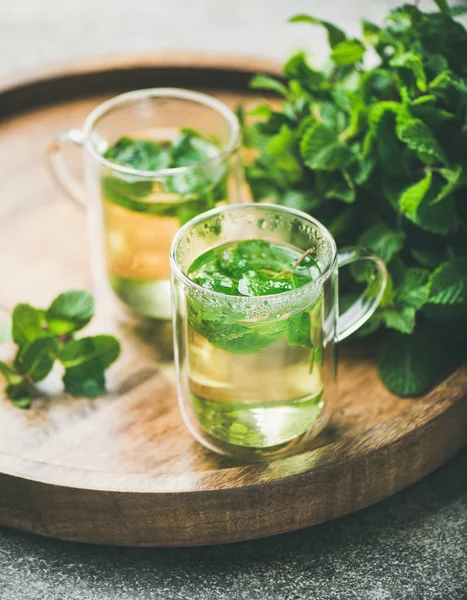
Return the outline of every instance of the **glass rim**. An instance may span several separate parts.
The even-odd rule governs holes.
[[[338,254],[336,242],[327,228],[318,220],[299,210],[279,205],[267,203],[242,203],[227,205],[215,208],[200,214],[189,221],[178,230],[172,242],[169,256],[172,275],[181,280],[186,287],[194,289],[203,294],[212,296],[227,301],[243,301],[248,304],[264,303],[264,301],[279,300],[284,301],[294,296],[301,297],[309,290],[322,287],[336,267]],[[223,213],[239,211],[240,210],[251,209],[261,211],[275,210],[275,211],[294,215],[310,223],[319,230],[331,249],[331,257],[318,277],[295,289],[264,296],[246,296],[226,294],[205,288],[191,279],[182,269],[176,259],[176,253],[182,239],[192,227],[204,221]]]
[[[237,118],[231,109],[223,102],[207,94],[186,89],[165,87],[167,88],[149,88],[127,92],[111,98],[98,105],[86,118],[82,130],[85,137],[85,147],[96,160],[104,166],[108,168],[126,175],[156,178],[188,173],[196,169],[224,160],[234,153],[238,148],[240,136],[240,126]],[[116,107],[147,98],[161,98],[161,97],[181,99],[192,101],[212,109],[222,116],[230,126],[230,138],[217,155],[195,165],[154,170],[141,170],[123,166],[108,160],[99,152],[90,138],[91,132],[100,119]]]

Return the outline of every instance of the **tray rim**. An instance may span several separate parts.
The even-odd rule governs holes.
[[[110,71],[129,71],[135,68],[155,68],[168,69],[175,68],[218,69],[224,71],[240,71],[254,74],[263,71],[282,77],[282,65],[280,61],[264,57],[221,52],[217,53],[209,52],[165,51],[141,52],[113,52],[88,56],[68,61],[61,61],[37,68],[20,69],[17,75],[6,75],[0,77],[0,95],[13,88],[22,88],[38,82],[49,82],[56,79],[73,77]]]
[[[60,88],[61,83],[93,78],[96,82],[98,76],[111,74],[123,76],[137,70],[142,71],[199,70],[209,72],[236,74],[243,79],[249,78],[259,71],[280,78],[284,78],[280,61],[263,57],[253,57],[224,53],[173,51],[156,51],[154,52],[130,52],[112,53],[90,56],[74,60],[54,63],[50,66],[20,70],[18,74],[0,77],[0,122],[42,107],[73,99],[99,96],[98,92],[71,92],[65,88]],[[29,90],[40,87],[42,85],[55,86],[55,91],[58,95],[57,99],[43,102],[39,99],[36,104],[27,102],[26,106],[12,107],[8,101],[10,96],[14,97],[17,104]],[[102,95],[108,94],[120,89],[128,90],[123,81],[111,85],[107,92],[103,90]],[[222,80],[215,87],[222,89]],[[265,92],[263,96],[270,97],[271,93]],[[244,92],[249,93],[246,86]]]

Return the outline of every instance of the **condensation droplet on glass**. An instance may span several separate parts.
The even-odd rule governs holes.
[[[281,219],[276,217],[274,218],[273,218],[270,224],[270,229],[273,230],[278,229],[281,225]]]

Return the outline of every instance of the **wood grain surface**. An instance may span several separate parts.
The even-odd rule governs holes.
[[[138,326],[115,322],[104,303],[99,303],[94,331],[115,332],[123,341],[123,356],[111,370],[108,395],[93,401],[66,397],[51,385],[31,411],[14,409],[5,398],[0,398],[0,524],[59,538],[108,544],[184,546],[243,540],[294,530],[354,511],[396,492],[438,467],[467,442],[467,367],[461,367],[424,398],[400,399],[386,391],[377,378],[370,351],[352,348],[342,354],[339,374],[340,396],[330,426],[308,452],[264,465],[243,465],[211,453],[194,441],[184,427],[177,408],[171,352],[171,324]],[[5,319],[16,302],[23,301],[46,305],[59,291],[91,286],[84,214],[56,188],[45,167],[44,152],[49,141],[62,129],[79,126],[94,105],[118,91],[153,86],[193,87],[211,93],[233,106],[240,100],[255,104],[260,99],[247,90],[248,79],[256,70],[278,73],[275,63],[190,55],[135,56],[84,63],[0,86],[0,281],[0,303]],[[12,351],[4,344],[0,359]],[[74,156],[78,175],[81,157]]]

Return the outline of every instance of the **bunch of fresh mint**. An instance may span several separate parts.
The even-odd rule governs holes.
[[[0,372],[6,380],[6,394],[18,408],[30,408],[33,398],[37,395],[35,384],[46,378],[52,370],[57,359],[65,369],[63,380],[66,391],[73,395],[93,398],[105,392],[105,370],[118,358],[120,351],[120,344],[113,336],[101,335],[74,339],[74,334],[89,323],[94,313],[94,304],[92,296],[84,291],[69,291],[58,296],[46,311],[27,304],[18,304],[13,311],[11,333],[13,340],[18,346],[18,351],[11,366],[0,361]]]
[[[467,349],[467,31],[454,17],[467,13],[467,6],[450,8],[445,0],[436,0],[440,11],[426,14],[415,5],[404,5],[390,12],[382,27],[363,20],[363,39],[350,38],[335,25],[306,15],[296,15],[291,22],[323,26],[327,31],[331,50],[329,67],[321,71],[311,67],[302,52],[291,57],[284,66],[283,82],[260,74],[253,79],[251,87],[276,92],[286,99],[279,111],[264,103],[248,114],[238,110],[244,129],[244,142],[254,157],[247,165],[247,178],[256,201],[266,199],[311,213],[330,229],[339,245],[360,244],[369,247],[383,259],[389,271],[389,283],[379,310],[363,330],[365,334],[380,332],[382,347],[379,376],[390,389],[401,396],[425,393]],[[346,298],[355,297],[358,277],[354,271],[354,279],[347,283]],[[364,68],[365,55],[378,64],[372,68]]]

